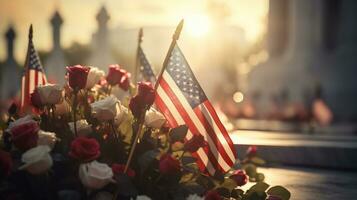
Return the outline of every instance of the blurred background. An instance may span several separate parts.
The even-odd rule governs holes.
[[[53,82],[64,84],[65,66],[77,64],[96,66],[106,71],[109,64],[117,63],[129,71],[133,72],[137,43],[138,31],[141,26],[144,31],[143,49],[154,70],[159,71],[169,46],[175,26],[184,17],[185,24],[179,44],[199,81],[226,126],[231,131],[235,143],[240,144],[243,153],[245,147],[252,144],[260,146],[265,158],[269,161],[297,165],[357,169],[357,162],[353,162],[357,147],[356,131],[357,111],[357,81],[355,77],[357,62],[357,2],[352,0],[171,0],[30,0],[0,0],[0,32],[2,36],[0,40],[0,94],[3,109],[7,108],[9,99],[16,99],[19,95],[21,73],[27,49],[28,27],[32,23],[34,27],[34,44],[38,51],[48,79]],[[338,161],[332,163],[329,159],[334,156]]]
[[[357,106],[355,102],[357,94],[354,71],[357,60],[354,54],[356,42],[355,2],[346,0],[315,0],[311,1],[281,0],[198,0],[193,2],[188,0],[177,1],[113,0],[55,0],[57,1],[33,0],[29,3],[25,0],[1,0],[0,13],[1,22],[0,31],[2,33],[0,53],[1,67],[1,99],[18,96],[19,78],[26,54],[28,27],[32,23],[35,29],[34,41],[43,63],[47,75],[50,80],[62,83],[66,65],[82,64],[96,66],[106,70],[108,64],[117,63],[132,72],[135,60],[138,29],[143,26],[144,32],[143,48],[155,71],[159,71],[168,48],[174,28],[183,17],[186,21],[182,36],[179,42],[194,71],[207,94],[222,110],[230,118],[266,119],[305,122],[311,122],[312,117],[321,125],[326,125],[332,122],[355,122],[357,118]]]

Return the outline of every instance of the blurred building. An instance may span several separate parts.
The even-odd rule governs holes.
[[[53,41],[52,40],[53,45],[52,49],[48,57],[45,61],[45,65],[44,66],[47,78],[50,82],[55,82],[59,84],[63,85],[65,80],[64,76],[66,72],[66,68],[65,68],[67,64],[63,49],[62,50],[61,43],[61,25],[63,24],[63,20],[59,12],[57,11],[56,11],[53,16],[50,22],[51,22],[52,29]]]
[[[14,56],[14,44],[16,36],[15,30],[14,29],[12,25],[11,24],[5,35],[6,40],[7,44],[6,49],[7,47],[7,56],[5,60],[1,65],[0,74],[0,99],[2,100],[11,98],[15,97],[18,93],[20,89],[21,79],[21,70]]]
[[[258,111],[263,113],[269,109],[269,103],[275,96],[279,96],[283,93],[288,96],[288,101],[293,102],[309,102],[314,95],[316,87],[321,86],[323,93],[323,97],[331,108],[337,120],[338,119],[357,119],[357,83],[356,74],[357,58],[356,54],[357,46],[357,1],[349,0],[270,0],[269,4],[268,25],[268,31],[266,41],[267,49],[269,53],[269,60],[265,63],[256,66],[250,74],[249,81],[249,91],[253,94],[259,94],[256,103],[259,107]]]

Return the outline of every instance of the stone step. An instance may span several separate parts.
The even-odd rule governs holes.
[[[230,134],[237,150],[238,158],[243,158],[246,150],[251,145],[257,145],[259,155],[263,158],[270,164],[282,164],[300,166],[305,166],[329,168],[357,170],[357,136],[349,135],[320,135],[316,134],[312,135],[307,134],[295,133],[269,132],[259,131],[236,130]]]

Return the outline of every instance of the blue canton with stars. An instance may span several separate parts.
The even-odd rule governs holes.
[[[207,98],[201,87],[196,79],[185,58],[183,54],[179,48],[177,44],[176,44],[169,59],[169,62],[167,66],[166,70],[170,75],[187,100],[191,107],[194,108],[200,104],[207,100]]]
[[[27,53],[29,53],[28,57],[29,55],[28,66],[29,71],[30,69],[39,71],[43,71],[42,65],[39,58],[37,53],[32,42],[33,41],[30,41],[29,46],[29,52]]]
[[[139,51],[138,53],[140,65],[140,71],[142,75],[146,81],[152,81],[150,82],[154,83],[156,82],[156,78],[154,73],[149,62],[148,61],[141,47],[139,47]]]

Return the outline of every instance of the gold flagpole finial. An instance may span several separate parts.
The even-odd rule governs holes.
[[[29,28],[29,39],[31,40],[33,37],[33,28],[32,23]]]

